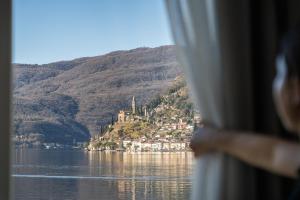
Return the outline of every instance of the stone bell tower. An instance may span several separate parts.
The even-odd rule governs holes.
[[[147,106],[144,106],[144,117],[148,117],[148,115]]]
[[[132,114],[135,114],[136,112],[136,107],[135,96],[133,96],[132,99]]]

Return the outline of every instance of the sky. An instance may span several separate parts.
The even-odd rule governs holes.
[[[141,47],[155,47],[163,45],[173,44],[166,12],[164,4],[164,0],[13,0],[13,63],[41,64],[64,60],[68,60],[81,57],[101,55],[116,50],[126,50]]]

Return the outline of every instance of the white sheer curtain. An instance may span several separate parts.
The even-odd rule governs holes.
[[[165,0],[170,20],[171,27],[178,51],[178,56],[184,68],[185,73],[195,101],[198,106],[203,119],[210,124],[220,128],[243,129],[251,129],[252,125],[252,104],[250,58],[248,16],[248,1],[242,1],[234,0],[230,1],[207,0]],[[251,187],[251,180],[249,174],[251,170],[245,167],[235,160],[227,158],[219,154],[212,154],[196,160],[192,197],[192,199],[212,200],[241,199],[255,199],[254,187]],[[247,194],[244,192],[247,188]]]

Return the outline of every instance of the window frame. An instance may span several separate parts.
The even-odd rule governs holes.
[[[11,181],[10,175],[10,171],[11,139],[11,75],[11,58],[12,40],[11,42],[12,34],[12,0],[1,0],[0,3],[0,131],[0,161],[1,165],[0,176],[0,199],[6,200],[10,199],[11,195],[11,189],[10,185]]]

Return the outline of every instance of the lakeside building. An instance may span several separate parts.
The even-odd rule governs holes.
[[[123,146],[126,150],[127,151],[133,152],[160,151],[185,151],[189,150],[189,146],[187,141],[179,142],[163,142],[159,141],[147,142],[138,141],[124,140],[123,142]]]

